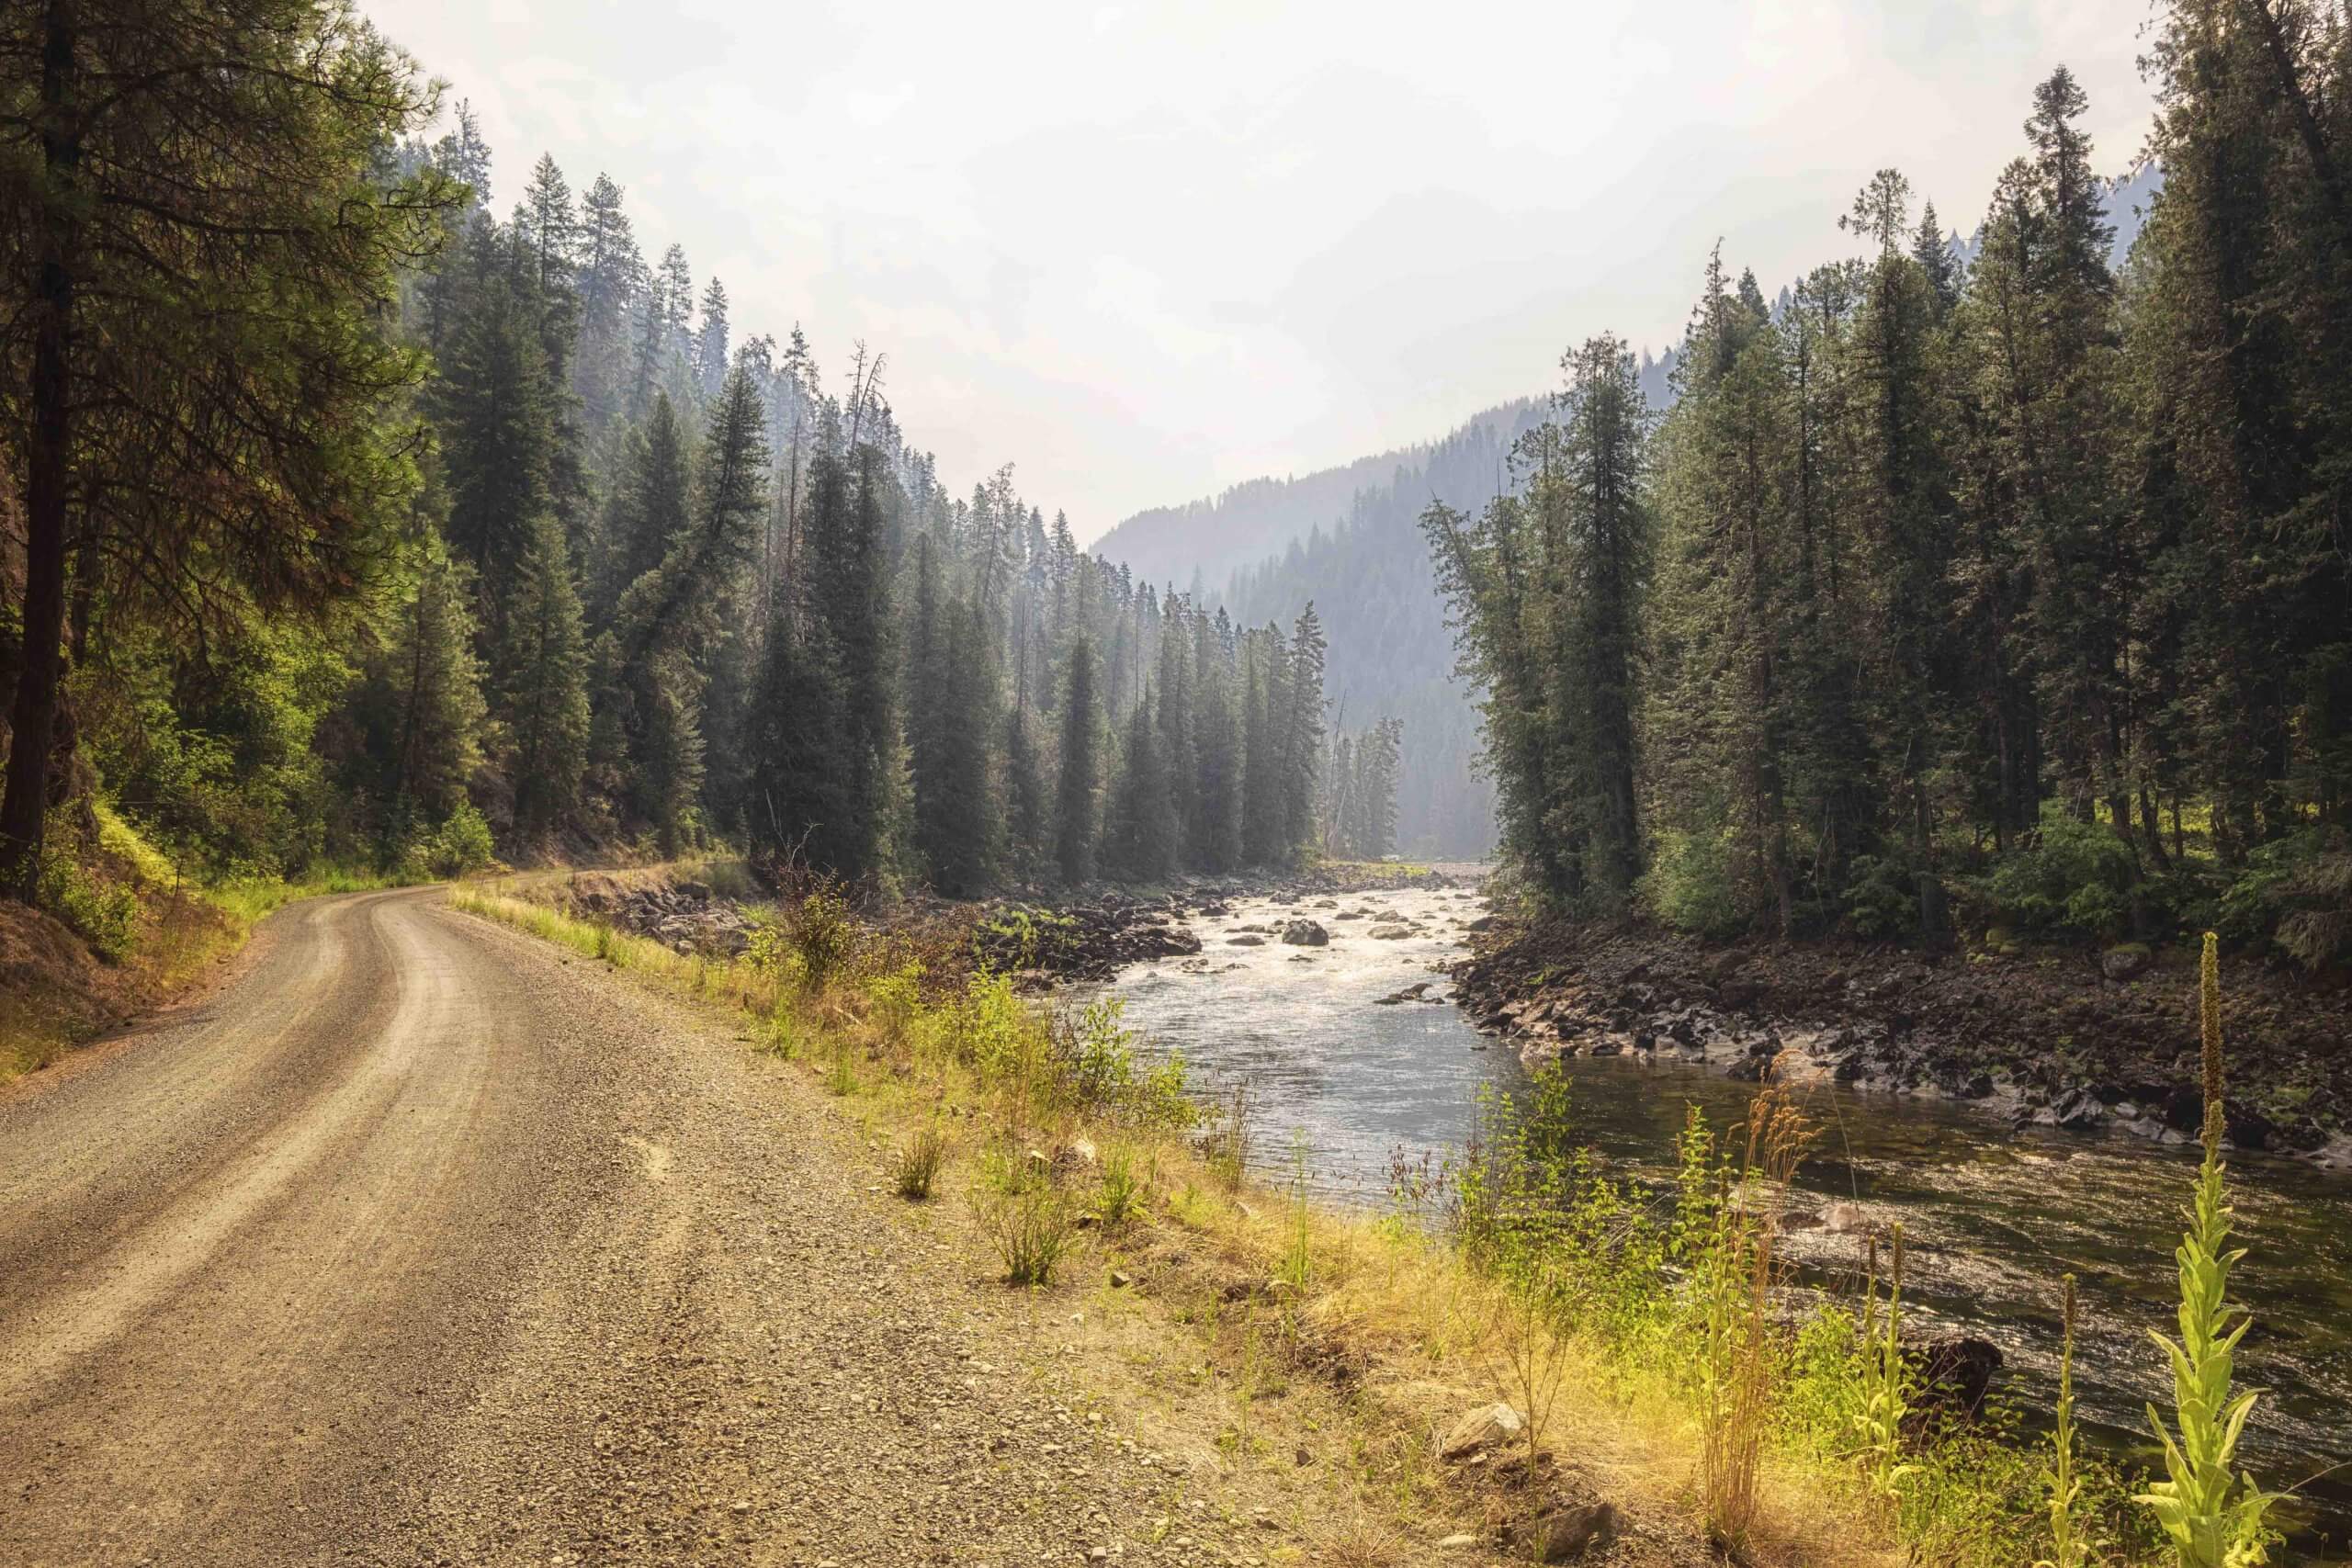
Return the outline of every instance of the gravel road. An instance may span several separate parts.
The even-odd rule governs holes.
[[[989,1286],[967,1247],[880,1195],[853,1133],[802,1076],[760,1062],[724,1027],[561,952],[451,910],[429,889],[297,904],[264,924],[240,976],[203,1003],[76,1066],[0,1092],[0,1562],[10,1564],[917,1563],[1249,1562],[1272,1541],[1220,1504],[1213,1479],[1123,1444],[1053,1336],[1073,1305]]]

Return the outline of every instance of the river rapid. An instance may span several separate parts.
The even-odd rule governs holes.
[[[2006,1360],[1996,1385],[2035,1412],[2055,1398],[2061,1276],[2077,1274],[2086,1326],[2075,1366],[2080,1418],[2103,1442],[2153,1463],[2143,1406],[2169,1402],[2169,1371],[2145,1330],[2172,1331],[2176,1247],[2195,1153],[2130,1138],[2020,1129],[1955,1102],[1822,1084],[1798,1090],[1823,1133],[1799,1173],[1803,1220],[1852,1203],[1868,1227],[1905,1224],[1907,1302],[1923,1332],[1953,1329],[1991,1339]],[[1131,969],[1109,987],[1151,1047],[1180,1049],[1199,1089],[1247,1084],[1254,1162],[1267,1177],[1289,1178],[1303,1141],[1310,1185],[1326,1201],[1387,1205],[1394,1167],[1458,1153],[1473,1131],[1480,1092],[1517,1095],[1528,1082],[1511,1042],[1480,1034],[1447,998],[1444,966],[1466,953],[1467,927],[1487,907],[1466,890],[1434,889],[1233,901],[1225,913],[1190,917],[1203,953]],[[2256,1320],[2239,1358],[2240,1384],[2265,1387],[2242,1454],[2267,1488],[2302,1487],[2290,1520],[2297,1545],[2337,1562],[2352,1523],[2352,1184],[2289,1160],[2238,1154],[2230,1160],[2240,1243],[2250,1249],[2233,1283]],[[1739,1121],[1756,1089],[1707,1065],[1632,1055],[1567,1059],[1581,1132],[1623,1171],[1661,1183],[1672,1176],[1673,1139],[1695,1103],[1719,1130]],[[1858,1269],[1860,1235],[1850,1210],[1790,1235],[1790,1249],[1809,1279],[1834,1286]],[[1323,948],[1283,945],[1283,924],[1305,916],[1331,933]],[[1423,983],[1421,998],[1382,1002]]]

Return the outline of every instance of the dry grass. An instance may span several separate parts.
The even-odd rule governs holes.
[[[251,927],[203,898],[152,889],[140,904],[129,953],[117,963],[105,962],[50,915],[0,900],[0,1084],[48,1066],[95,1036],[172,1000],[242,945]]]

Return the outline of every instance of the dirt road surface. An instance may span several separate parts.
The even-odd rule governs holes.
[[[432,891],[355,896],[293,906],[265,924],[241,976],[200,1005],[68,1072],[0,1094],[0,1564],[390,1564],[1248,1562],[1262,1537],[1217,1511],[1197,1473],[1142,1461],[1088,1413],[1052,1342],[1073,1305],[989,1286],[937,1227],[910,1222],[806,1078],[758,1061],[725,1028],[571,956],[450,909]]]

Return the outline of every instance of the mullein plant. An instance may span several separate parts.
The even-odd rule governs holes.
[[[1908,1412],[1908,1367],[1902,1349],[1902,1292],[1904,1244],[1902,1225],[1892,1226],[1892,1266],[1890,1286],[1883,1325],[1878,1315],[1876,1237],[1870,1239],[1864,1308],[1860,1328],[1862,1358],[1861,1409],[1854,1418],[1861,1438],[1861,1463],[1871,1492],[1888,1505],[1899,1502],[1900,1483],[1912,1468],[1900,1462],[1902,1428]]]
[[[2036,1568],[2082,1568],[2087,1555],[2087,1543],[2075,1511],[2083,1487],[2075,1465],[2074,1411],[2072,1371],[2077,1320],[2076,1278],[2070,1272],[2064,1277],[2063,1335],[2061,1371],[2053,1435],[2054,1463],[2046,1476],[2049,1487],[2053,1555]]]
[[[2217,938],[2205,935],[2200,976],[2204,1117],[2202,1130],[2203,1157],[2187,1217],[2190,1225],[2177,1252],[2180,1295],[2177,1343],[2150,1330],[2173,1364],[2176,1429],[2168,1429],[2153,1404],[2148,1417],[2164,1448],[2167,1479],[2154,1482],[2137,1500],[2151,1506],[2182,1568],[2235,1568],[2267,1562],[2265,1516],[2277,1498],[2260,1490],[2249,1473],[2232,1474],[2234,1453],[2257,1393],[2231,1393],[2233,1352],[2252,1321],[2227,1295],[2228,1276],[2244,1249],[2226,1250],[2233,1215],[2225,1195],[2220,1145],[2224,1122]]]

